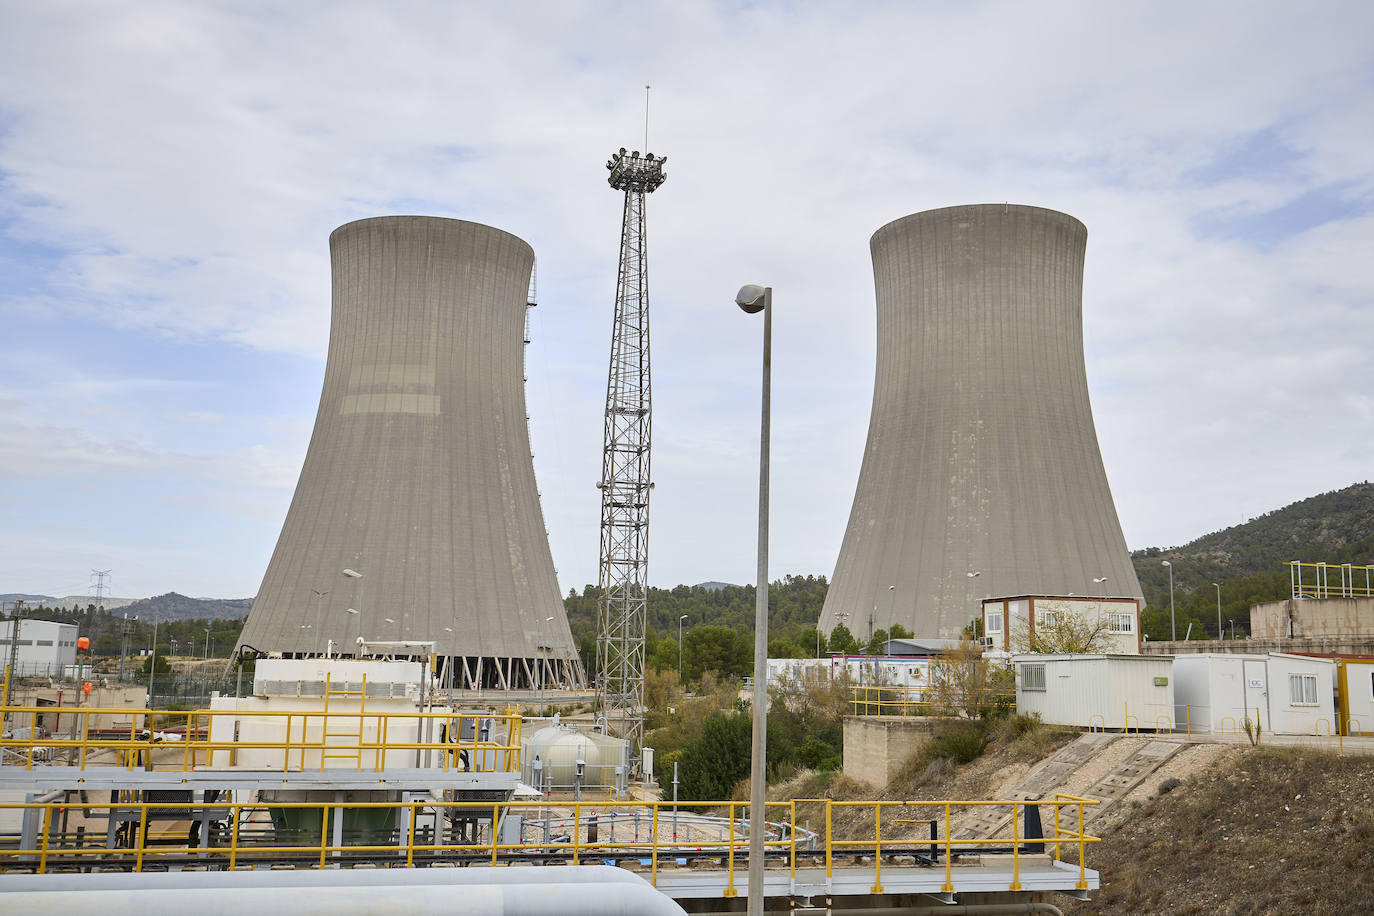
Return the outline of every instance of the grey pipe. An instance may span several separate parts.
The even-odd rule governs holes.
[[[6,912],[51,916],[72,916],[89,913],[105,916],[144,916],[195,913],[199,916],[240,916],[245,912],[260,916],[345,916],[369,914],[470,914],[474,916],[665,916],[686,916],[680,906],[648,885],[617,885],[614,894],[595,884],[465,884],[458,894],[449,886],[400,884],[362,887],[317,886],[288,888],[248,887],[226,894],[209,887],[147,890],[134,894],[116,890],[62,891],[20,891],[0,896],[0,904]]]

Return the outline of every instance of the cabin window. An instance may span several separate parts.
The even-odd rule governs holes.
[[[1053,627],[1057,625],[1059,621],[1058,613],[1054,611],[1042,611],[1037,615],[1039,624],[1046,627]]]
[[[1313,706],[1317,705],[1317,679],[1315,675],[1290,675],[1290,693],[1291,705],[1308,705]]]
[[[1045,664],[1026,664],[1021,666],[1022,676],[1022,689],[1028,691],[1046,691]]]
[[[989,612],[987,616],[987,624],[986,629],[988,633],[1001,633],[1003,624],[1001,611]]]

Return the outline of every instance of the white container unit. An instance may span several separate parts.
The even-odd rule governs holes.
[[[1342,659],[1337,662],[1339,693],[1341,704],[1341,731],[1348,735],[1360,735],[1374,733],[1374,659]]]
[[[1334,685],[1335,667],[1333,660],[1282,653],[1254,654],[1228,653],[1201,653],[1176,656],[1175,663],[1177,721],[1192,732],[1243,733],[1245,718],[1257,721],[1264,732],[1279,734],[1335,733]]]
[[[1017,712],[1038,715],[1045,723],[1123,730],[1127,729],[1168,730],[1174,726],[1173,656],[1092,654],[1072,655],[1024,654],[1012,658],[1016,676]]]

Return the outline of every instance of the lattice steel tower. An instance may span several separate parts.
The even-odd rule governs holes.
[[[601,502],[597,665],[599,677],[599,707],[611,733],[630,740],[632,757],[639,758],[643,737],[643,716],[650,475],[651,411],[649,312],[644,197],[665,182],[665,158],[621,149],[607,161],[610,186],[624,192],[623,221],[605,415]]]

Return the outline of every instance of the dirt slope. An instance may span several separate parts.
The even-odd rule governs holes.
[[[1127,801],[1118,815],[1131,814],[1114,825],[1100,824],[1103,841],[1087,856],[1090,865],[1102,872],[1103,887],[1087,904],[1056,900],[1068,913],[1209,914],[1360,914],[1374,912],[1374,759],[1303,750],[1243,748],[1217,755],[1167,793]],[[1152,781],[1154,793],[1163,787]]]

